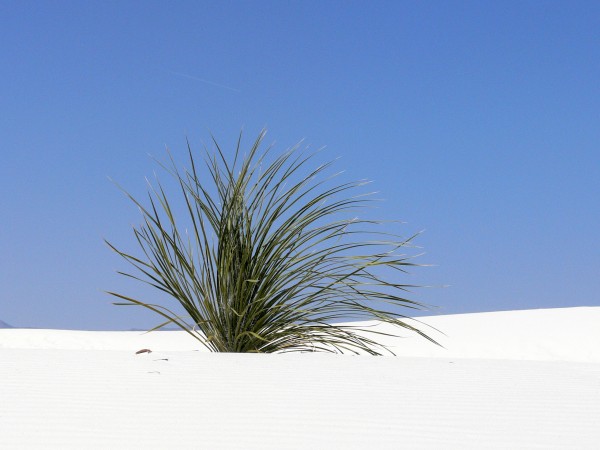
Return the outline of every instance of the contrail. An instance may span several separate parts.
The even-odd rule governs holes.
[[[236,92],[241,93],[242,91],[241,90],[217,83],[204,79],[198,77],[183,73],[173,71],[169,70],[170,73],[188,78],[202,82],[213,86],[222,88],[230,90]]]

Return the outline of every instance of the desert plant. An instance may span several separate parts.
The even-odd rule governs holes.
[[[149,186],[147,206],[126,192],[143,214],[143,224],[133,230],[142,253],[137,257],[107,244],[138,270],[133,273],[120,273],[153,286],[173,298],[186,313],[185,318],[171,308],[112,292],[120,301],[114,304],[141,306],[160,314],[166,320],[152,330],[175,323],[212,351],[231,352],[322,351],[380,354],[381,349],[391,351],[376,341],[379,331],[339,321],[376,319],[416,333],[431,341],[435,341],[396,312],[397,306],[422,309],[423,305],[403,297],[409,286],[388,280],[390,271],[395,275],[414,265],[409,256],[396,254],[412,240],[373,230],[383,222],[348,217],[354,210],[367,206],[372,200],[369,195],[349,195],[365,185],[364,181],[336,184],[333,176],[325,176],[332,163],[321,165],[311,170],[305,169],[315,154],[307,155],[297,145],[278,157],[271,157],[271,148],[260,151],[265,134],[264,129],[246,154],[242,155],[240,134],[232,161],[228,161],[223,150],[213,138],[215,153],[205,150],[206,178],[202,178],[197,162],[188,142],[189,169],[178,169],[171,154],[167,164],[159,163],[175,180],[180,191],[183,215],[176,217],[174,204],[159,180]]]

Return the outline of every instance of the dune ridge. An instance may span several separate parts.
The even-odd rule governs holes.
[[[9,329],[0,331],[1,384],[0,424],[3,448],[112,448],[301,449],[308,448],[351,449],[375,448],[382,449],[533,449],[596,448],[600,438],[600,362],[597,351],[599,307],[552,310],[518,311],[429,317],[418,319],[444,331],[443,350],[413,336],[386,340],[398,356],[379,357],[319,354],[213,354],[201,350],[197,343],[182,332],[105,332]],[[136,354],[143,347],[153,351]]]

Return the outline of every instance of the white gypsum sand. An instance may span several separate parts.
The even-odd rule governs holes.
[[[447,336],[434,334],[447,349],[437,348],[418,337],[382,338],[398,356],[377,357],[318,354],[281,354],[263,355],[207,353],[184,332],[104,332],[8,329],[0,331],[0,437],[3,448],[78,448],[303,449],[536,449],[596,449],[600,440],[600,326],[600,307],[592,307],[428,317],[419,319],[445,332]],[[147,347],[152,353],[134,353]]]

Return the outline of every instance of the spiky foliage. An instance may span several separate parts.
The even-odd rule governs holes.
[[[397,253],[411,241],[371,230],[378,222],[348,218],[350,213],[369,203],[369,195],[349,195],[366,182],[336,184],[325,174],[331,163],[307,171],[308,163],[314,155],[305,155],[297,146],[278,157],[270,158],[270,148],[261,153],[260,149],[265,133],[264,129],[246,154],[242,155],[240,134],[233,161],[229,162],[214,138],[215,154],[204,157],[206,178],[201,175],[196,159],[188,143],[190,169],[178,169],[172,157],[168,165],[161,164],[176,180],[183,204],[185,227],[174,212],[173,204],[158,180],[150,189],[147,206],[127,194],[142,212],[144,222],[133,231],[144,256],[133,256],[107,244],[138,270],[134,274],[119,272],[155,287],[175,300],[187,315],[183,317],[171,308],[111,292],[123,301],[114,304],[143,306],[168,319],[154,329],[170,324],[178,325],[212,351],[225,352],[328,351],[378,354],[387,348],[376,341],[378,332],[350,324],[342,325],[340,321],[376,319],[419,334],[433,342],[426,334],[408,323],[405,317],[397,313],[397,307],[422,308],[422,304],[403,298],[408,285],[386,280],[382,272],[402,273],[413,264],[408,257]]]

